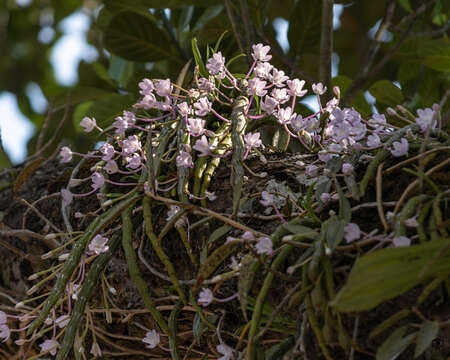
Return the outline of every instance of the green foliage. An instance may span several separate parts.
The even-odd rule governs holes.
[[[137,14],[133,12],[128,11],[126,12],[121,12],[114,16],[104,34],[104,45],[107,50],[125,59],[139,62],[156,61],[167,59],[171,59],[172,53],[168,46],[169,40],[164,32],[157,27],[154,22],[143,16]]]
[[[416,245],[405,248],[388,248],[365,255],[357,260],[350,274],[346,285],[342,288],[333,302],[333,306],[340,311],[362,311],[371,309],[382,302],[397,296],[405,292],[428,278],[444,276],[450,272],[450,253],[448,249],[449,241],[432,241],[424,244]]]

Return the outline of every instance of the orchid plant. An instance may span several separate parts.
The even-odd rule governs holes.
[[[77,330],[86,311],[88,301],[106,265],[117,249],[121,239],[131,276],[158,328],[148,329],[142,337],[147,349],[177,353],[176,329],[171,321],[178,315],[176,310],[167,321],[152,300],[140,270],[132,243],[133,233],[132,211],[143,212],[144,231],[169,275],[157,274],[173,284],[173,290],[182,305],[192,304],[205,328],[216,328],[204,314],[204,310],[221,303],[239,300],[246,319],[252,279],[242,280],[243,274],[263,263],[266,274],[264,284],[254,302],[246,352],[247,359],[255,359],[255,347],[267,328],[260,329],[263,305],[274,276],[291,252],[302,246],[311,250],[287,271],[291,277],[299,267],[308,265],[308,272],[303,271],[301,296],[305,296],[306,312],[322,353],[327,359],[331,359],[330,350],[323,329],[319,328],[313,309],[323,309],[317,294],[309,289],[322,289],[326,276],[327,300],[336,301],[332,275],[319,269],[318,264],[329,266],[330,258],[335,251],[373,244],[403,249],[415,242],[416,237],[407,237],[402,225],[418,214],[401,213],[398,203],[393,218],[394,225],[382,235],[362,230],[358,224],[350,221],[351,211],[338,179],[346,181],[347,195],[358,201],[364,194],[375,170],[367,171],[358,187],[355,181],[362,154],[377,167],[382,157],[407,158],[412,152],[410,144],[429,136],[439,137],[441,124],[440,105],[418,110],[416,116],[405,110],[401,116],[391,108],[387,115],[375,113],[367,120],[353,108],[340,107],[341,90],[337,87],[329,89],[322,83],[314,83],[308,90],[305,80],[290,77],[270,63],[270,46],[257,44],[252,47],[252,62],[246,74],[232,74],[221,51],[213,53],[205,63],[197,61],[191,87],[185,88],[169,79],[144,79],[138,84],[141,97],[131,109],[125,109],[108,128],[101,129],[93,117],[84,117],[80,124],[85,132],[98,132],[103,140],[97,149],[82,155],[63,145],[59,153],[61,162],[68,163],[77,157],[90,166],[90,176],[79,179],[74,171],[66,189],[61,190],[62,210],[67,226],[71,229],[71,205],[82,197],[96,197],[99,202],[97,217],[82,234],[48,234],[47,238],[72,237],[45,257],[59,256],[60,264],[51,269],[51,275],[34,287],[32,292],[57,275],[54,289],[43,304],[20,318],[29,324],[19,329],[10,328],[7,320],[14,317],[0,310],[0,338],[6,341],[16,332],[27,332],[27,338],[21,337],[15,340],[18,345],[39,339],[42,356],[47,353],[63,360],[75,343],[75,350],[84,353],[84,336]],[[278,187],[279,191],[262,190],[257,196],[265,214],[261,218],[279,222],[279,229],[269,235],[244,225],[238,218],[245,212],[242,208],[246,161],[257,159],[264,165],[274,148],[263,141],[272,133],[263,127],[267,123],[284,131],[289,141],[297,142],[301,149],[299,155],[314,156],[308,163],[295,158],[292,163],[310,185],[307,194],[295,194]],[[196,225],[190,212],[222,221],[236,233],[207,258],[199,259],[192,248],[191,233]],[[233,205],[232,213],[223,215],[208,209],[208,203],[215,202],[216,196],[210,189],[211,177],[221,161],[227,161],[232,167]],[[161,239],[174,227],[179,234],[193,267],[198,268],[198,277],[192,280],[178,279],[173,264],[161,245]],[[241,275],[238,289],[226,298],[216,297],[208,285],[220,284]],[[158,236],[152,217],[152,204],[166,204],[166,224]],[[300,114],[297,105],[309,93],[315,95],[319,110],[309,115]],[[238,358],[240,348],[232,348],[219,338],[216,349],[223,360]],[[231,271],[215,270],[239,247],[241,251],[238,261],[234,256]],[[330,207],[329,220],[319,219],[311,203],[314,190],[317,210]],[[339,311],[332,310],[328,315],[340,332],[344,333]],[[102,351],[93,330],[91,354],[101,358]],[[342,335],[339,346],[360,348],[348,335]],[[400,117],[406,126],[399,129],[388,121],[390,116]],[[304,218],[323,227],[319,232],[301,223]],[[300,212],[287,214],[282,210],[292,201]],[[163,335],[168,335],[170,350],[161,346]],[[330,208],[337,199],[340,203],[339,216]],[[95,328],[91,315],[86,315],[88,327]],[[86,183],[91,182],[89,191],[76,190]],[[108,293],[115,296],[115,289],[107,284]],[[133,207],[141,199],[143,208]],[[114,228],[120,215],[123,222]],[[382,206],[380,216],[386,221]],[[192,286],[188,294],[184,285]],[[88,215],[77,213],[79,219]],[[336,184],[336,192],[329,189]],[[70,252],[63,252],[72,244]]]

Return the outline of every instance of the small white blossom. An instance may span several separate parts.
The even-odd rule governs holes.
[[[275,88],[271,93],[272,98],[280,104],[283,104],[289,100],[289,98],[290,98],[286,88],[281,88],[283,89],[277,88]]]
[[[260,200],[260,203],[264,206],[270,206],[274,204],[275,199],[274,195],[273,195],[266,191],[263,191],[261,194],[262,200]]]
[[[85,132],[91,132],[97,126],[95,118],[84,117],[81,121],[80,124],[81,127],[83,127]]]
[[[125,155],[130,155],[142,149],[142,147],[141,143],[139,139],[136,135],[131,135],[125,140],[123,140],[122,145],[122,150]]]
[[[278,104],[278,100],[277,102],[274,98],[268,95],[260,102],[261,110],[267,113],[268,114],[272,114],[276,108]]]
[[[404,222],[405,226],[410,227],[418,227],[419,225],[419,224],[417,220],[417,215],[414,216],[405,220]]]
[[[375,133],[369,135],[367,139],[367,146],[373,148],[378,147],[381,145],[381,141],[379,136]]]
[[[188,116],[191,112],[191,108],[188,104],[187,102],[182,102],[177,105],[177,106],[179,114],[183,116],[183,117]]]
[[[155,90],[154,85],[152,81],[146,78],[142,80],[138,85],[141,90],[138,92],[142,95],[149,95]]]
[[[289,93],[291,96],[296,95],[294,96],[300,97],[304,96],[307,92],[307,90],[303,90],[303,85],[304,87],[305,82],[304,80],[300,80],[296,78],[296,79],[291,80],[287,80],[287,84],[289,89]]]
[[[91,185],[93,189],[97,189],[101,188],[104,184],[105,183],[105,179],[103,175],[102,174],[98,172],[94,172],[91,177],[92,183]]]
[[[262,144],[262,142],[260,138],[260,133],[258,132],[254,133],[248,132],[244,137],[245,146],[248,150],[249,149],[256,147],[260,147]]]
[[[358,225],[354,223],[348,223],[344,228],[344,237],[347,243],[349,243],[359,239],[361,235],[360,229]]]
[[[173,89],[173,86],[170,79],[165,79],[167,80],[161,80],[156,83],[155,87],[156,93],[160,96],[164,97],[165,96],[170,96],[171,93]]]
[[[411,242],[411,241],[408,237],[404,236],[397,236],[399,237],[394,237],[392,241],[394,246],[397,247],[405,247],[410,246]]]
[[[59,328],[63,328],[68,324],[70,320],[70,316],[67,314],[63,315],[62,315],[55,319],[55,323]]]
[[[318,95],[322,95],[326,92],[327,88],[328,87],[324,87],[322,83],[318,82],[320,83],[314,84],[312,85],[312,89],[315,94]]]
[[[193,147],[193,149],[198,151],[199,153],[200,151],[199,157],[204,157],[208,155],[213,149],[214,151],[214,146],[208,140],[205,135],[202,135],[201,139],[198,139]]]
[[[140,155],[136,153],[130,156],[125,158],[127,163],[127,167],[134,170],[138,169],[142,164],[142,159]]]
[[[225,58],[223,57],[221,52],[216,52],[218,53],[213,54],[213,56],[208,59],[206,66],[207,69],[211,75],[219,75],[219,77],[224,77],[223,70],[224,72],[225,62]]]
[[[257,77],[254,78],[249,80],[248,83],[248,93],[251,95],[263,96],[267,94],[267,90],[264,89],[266,85],[266,81],[262,80]]]
[[[142,342],[147,343],[146,348],[152,349],[156,347],[160,342],[160,336],[158,332],[155,331],[157,330],[152,330],[148,332],[147,332],[145,337],[142,340]]]
[[[273,251],[273,243],[271,239],[267,237],[261,237],[257,239],[257,242],[255,246],[256,252],[259,254],[265,254],[270,255]]]
[[[104,237],[99,234],[93,238],[88,247],[89,251],[98,255],[105,252],[110,248],[106,245],[108,241],[108,238]]]
[[[297,114],[296,113],[292,113],[292,111],[290,107],[285,107],[287,108],[281,108],[277,113],[277,118],[279,123],[283,125],[284,124],[288,124],[290,123],[292,118],[296,118]]]
[[[176,158],[176,163],[177,167],[188,167],[192,168],[194,167],[191,154],[185,151],[180,151]]]
[[[3,339],[2,343],[8,340],[10,336],[10,330],[8,326],[9,325],[4,324],[0,324],[0,339]]]
[[[205,127],[206,121],[202,119],[198,118],[188,118],[188,120],[186,126],[188,131],[190,135],[196,137],[200,136],[205,133]]]
[[[201,292],[199,294],[197,302],[204,307],[208,306],[213,300],[214,298],[212,291],[208,288],[203,288]]]
[[[436,125],[435,113],[432,109],[428,108],[424,109],[418,109],[417,111],[418,117],[415,119],[417,124],[419,125],[422,132],[425,132],[430,125],[432,130],[433,129],[434,129]]]
[[[105,166],[102,168],[109,174],[113,174],[117,172],[118,172],[119,169],[117,163],[113,160],[109,160]]]
[[[342,166],[342,173],[345,175],[349,175],[353,173],[354,169],[355,168],[351,165],[353,164],[348,163],[344,163]]]
[[[402,138],[400,142],[394,142],[393,145],[393,149],[390,150],[392,155],[395,157],[400,157],[408,154],[409,145],[407,140],[404,138]]]
[[[270,77],[270,73],[273,68],[273,64],[272,66],[269,62],[258,62],[255,68],[254,69],[254,74],[259,77],[265,79],[269,79]]]
[[[307,177],[313,178],[318,176],[318,170],[319,170],[317,166],[312,164],[305,167],[305,173]]]
[[[271,80],[271,81],[275,86],[280,88],[284,86],[284,82],[290,78],[284,74],[286,73],[284,71],[273,68],[272,73],[272,74],[269,79]]]
[[[38,346],[42,347],[41,348],[41,351],[44,352],[51,352],[49,353],[53,356],[56,355],[57,349],[60,345],[59,344],[55,339],[50,339],[52,340],[46,340]]]
[[[101,349],[98,343],[97,342],[93,342],[90,352],[94,357],[101,357],[102,353],[101,354]]]
[[[72,156],[73,154],[70,148],[66,146],[65,146],[61,148],[60,152],[61,162],[64,163],[70,162],[72,160]]]
[[[272,57],[273,56],[267,54],[270,50],[270,46],[266,45],[265,47],[263,44],[259,43],[260,44],[252,45],[252,56],[255,61],[261,61],[266,62],[264,61],[269,61]]]
[[[217,359],[219,360],[232,360],[233,358],[233,349],[225,344],[220,344],[216,346],[216,350],[222,355],[224,355]]]
[[[320,200],[325,204],[329,202],[331,198],[331,195],[329,193],[325,192],[320,195]]]
[[[205,116],[209,114],[211,110],[212,105],[210,101],[205,97],[203,97],[198,100],[198,101],[194,103],[195,113],[198,116]]]

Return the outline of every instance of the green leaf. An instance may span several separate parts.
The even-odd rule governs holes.
[[[130,11],[126,11],[118,14],[112,19],[107,28],[104,35],[104,45],[107,50],[127,60],[137,61],[142,62],[175,59],[171,51],[170,42],[165,32],[159,29],[154,22],[145,17]]]
[[[416,333],[411,334],[405,337],[403,337],[407,329],[406,325],[395,330],[384,342],[378,349],[376,355],[376,360],[393,360],[397,359],[400,354],[412,343],[416,335]]]
[[[417,335],[415,353],[414,358],[418,357],[430,346],[432,342],[437,336],[439,332],[440,327],[438,322],[434,321],[425,321],[422,326]]]
[[[197,39],[194,37],[191,42],[192,48],[193,53],[196,64],[198,66],[200,75],[208,79],[209,75],[209,74],[206,68],[199,50],[197,43]]]
[[[80,104],[75,110],[73,119],[75,127],[81,130],[79,123],[84,116],[94,117],[97,121],[98,126],[104,129],[111,125],[113,122],[114,118],[122,114],[123,110],[128,108],[133,105],[134,101],[133,97],[129,95],[122,95],[113,93],[103,97],[95,101]],[[95,131],[89,134],[93,136],[97,136],[98,132]]]
[[[318,53],[320,41],[321,27],[321,12],[322,6],[315,0],[300,0],[292,13],[290,20],[290,24],[288,32],[288,38],[291,48],[295,54],[312,53]]]
[[[391,327],[397,323],[399,321],[403,319],[411,314],[411,310],[407,309],[403,309],[390,316],[389,318],[385,320],[380,324],[373,330],[372,331],[369,336],[369,339],[374,337],[378,335],[387,329]]]
[[[397,296],[412,288],[428,278],[438,276],[447,276],[450,272],[450,251],[443,250],[450,245],[448,240],[442,240],[401,248],[386,248],[363,256],[356,261],[350,274],[347,282],[330,304],[343,312],[368,310],[387,300]]]
[[[229,232],[232,228],[230,225],[224,225],[214,230],[214,231],[209,237],[207,244],[210,244],[216,241]]]
[[[432,69],[445,72],[450,72],[450,52],[449,54],[439,55],[426,56],[424,60],[424,65]]]
[[[241,269],[239,273],[238,284],[239,301],[241,306],[241,310],[245,320],[248,321],[247,316],[248,295],[253,283],[254,278],[259,267],[258,259],[255,259],[252,255],[248,254],[244,258],[241,263]]]
[[[150,5],[151,1],[147,0],[129,0],[125,1],[119,0],[104,0],[104,4],[106,9],[115,14],[122,12],[134,12],[141,15],[150,18],[148,19],[156,20],[154,16],[150,12]]]
[[[322,224],[322,231],[326,231],[326,238],[328,246],[332,251],[341,243],[344,238],[344,228],[347,223],[345,220],[338,219],[337,217],[333,217],[328,220]]]
[[[118,83],[120,87],[125,89],[130,79],[134,74],[135,64],[134,62],[127,61],[117,56],[113,55],[111,57],[108,73],[109,78],[114,80]]]
[[[411,8],[410,1],[408,0],[397,0],[398,3],[406,10],[410,13],[414,12],[413,11],[412,6]]]
[[[377,100],[377,101],[390,106],[395,106],[399,104],[403,101],[404,97],[400,89],[396,86],[389,80],[380,80],[375,83],[368,89],[372,96],[374,96]]]
[[[203,29],[206,24],[217,16],[223,11],[224,7],[223,5],[218,5],[214,6],[211,6],[205,9],[205,10],[198,19],[192,29],[192,32],[195,33]]]

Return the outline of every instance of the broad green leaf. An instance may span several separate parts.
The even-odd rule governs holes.
[[[295,54],[301,55],[304,53],[318,53],[320,41],[321,27],[321,13],[322,5],[315,0],[300,0],[291,15],[288,33],[288,38],[291,48]]]
[[[432,69],[445,72],[450,72],[450,52],[449,54],[437,55],[426,56],[424,60],[424,65]]]
[[[166,35],[166,33],[158,28],[153,21],[139,14],[129,11],[119,13],[112,19],[107,28],[104,35],[104,45],[107,50],[127,60],[142,62],[176,59],[171,51],[170,41]],[[181,59],[177,61],[181,62]]]
[[[450,272],[450,251],[444,249],[450,245],[448,240],[442,240],[401,248],[387,248],[363,256],[356,261],[345,285],[330,304],[343,312],[369,310],[382,302],[395,297],[409,290],[427,278],[441,276],[447,276]]]
[[[376,360],[393,360],[397,359],[400,354],[412,343],[416,335],[416,333],[411,334],[405,337],[403,337],[407,329],[407,326],[403,326],[403,327],[396,329],[384,342],[378,349],[376,355]]]
[[[104,0],[104,4],[106,9],[115,14],[122,12],[133,12],[149,18],[150,19],[155,20],[155,18],[150,12],[150,5],[151,1],[147,0],[129,0],[125,1],[119,0]]]
[[[418,357],[430,346],[432,342],[437,336],[439,332],[440,327],[438,322],[434,321],[425,321],[422,326],[417,335],[415,353],[414,358]]]
[[[389,80],[380,80],[375,83],[368,89],[372,96],[374,96],[377,100],[377,101],[390,106],[395,106],[399,104],[403,101],[404,97],[400,89],[396,86]]]

